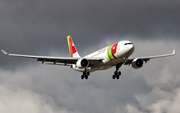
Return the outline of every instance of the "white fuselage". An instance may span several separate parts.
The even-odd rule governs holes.
[[[88,55],[82,58],[97,58],[104,59],[100,63],[94,66],[91,66],[91,68],[87,68],[89,72],[92,72],[98,70],[105,70],[110,68],[114,66],[119,62],[123,61],[127,58],[133,53],[134,49],[134,45],[129,41],[125,41],[127,40],[123,41],[120,41],[112,45],[99,50]],[[80,71],[82,72],[86,69],[81,69],[77,68],[74,64],[74,66],[72,66],[72,68],[78,71]]]

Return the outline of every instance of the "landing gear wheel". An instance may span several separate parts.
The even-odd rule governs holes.
[[[117,78],[118,80],[121,74],[121,71],[115,71],[113,76],[112,77],[113,79]]]
[[[90,72],[85,73],[87,74],[88,77],[90,74]]]
[[[81,79],[84,79],[84,75],[81,75]]]
[[[119,77],[121,75],[121,71],[119,71],[118,73]]]
[[[88,75],[85,75],[85,79],[87,80],[88,79]]]
[[[81,75],[81,79],[84,79],[84,75]]]
[[[83,78],[88,79],[88,77],[90,74],[90,72],[88,71],[84,71],[82,77],[81,75],[81,79],[85,79]]]
[[[114,75],[111,77],[114,79],[117,77]]]
[[[119,75],[116,75],[116,78],[119,79]]]

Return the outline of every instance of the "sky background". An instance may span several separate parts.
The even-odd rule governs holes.
[[[17,53],[37,55],[60,56],[69,57],[66,35],[71,35],[80,55],[83,56],[97,50],[121,40],[129,40],[133,42],[135,46],[135,50],[132,56],[142,56],[163,54],[170,53],[176,48],[176,56],[165,58],[152,60],[136,71],[130,66],[123,66],[120,68],[122,75],[119,80],[112,80],[112,76],[116,68],[103,71],[92,72],[88,80],[80,80],[81,73],[75,71],[67,67],[43,65],[35,60],[31,59],[18,58],[10,57],[0,54],[0,112],[5,113],[10,113],[14,112],[23,113],[108,113],[163,113],[180,113],[180,75],[179,68],[180,56],[178,48],[180,47],[180,1],[176,0],[153,0],[149,1],[139,0],[99,0],[95,1],[73,0],[45,0],[41,1],[35,0],[0,0],[0,48],[12,53]]]

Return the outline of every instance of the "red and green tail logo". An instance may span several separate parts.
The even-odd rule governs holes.
[[[67,36],[68,45],[71,58],[72,57],[80,57],[75,46],[73,42],[73,40],[72,40],[70,35]]]

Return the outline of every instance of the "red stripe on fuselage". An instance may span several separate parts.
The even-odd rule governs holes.
[[[111,52],[114,58],[116,59],[115,54],[117,50],[117,47],[118,43],[116,43],[112,46],[111,51]]]

